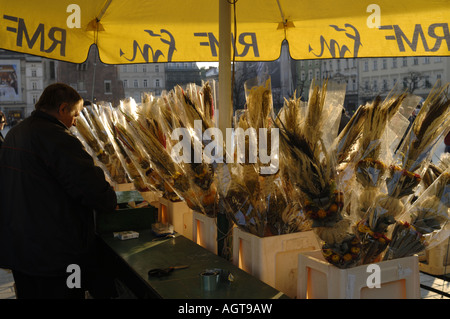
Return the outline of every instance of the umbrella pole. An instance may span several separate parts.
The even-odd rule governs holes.
[[[228,0],[220,0],[219,5],[219,79],[218,106],[219,128],[225,136],[226,128],[231,128],[232,110],[231,83],[231,5]],[[219,214],[217,214],[217,240],[218,254],[223,257],[228,257],[225,248],[227,238],[229,233],[230,225],[223,208],[223,203],[219,202]]]

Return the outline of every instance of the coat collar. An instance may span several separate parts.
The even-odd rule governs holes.
[[[38,110],[36,110],[31,113],[31,116],[36,117],[43,118],[49,120],[54,123],[59,125],[66,129],[68,129],[66,125],[53,116],[45,112]]]

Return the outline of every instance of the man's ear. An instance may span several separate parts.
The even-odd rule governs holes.
[[[66,102],[64,102],[60,104],[58,111],[59,114],[61,115],[65,114],[68,110],[69,104]]]

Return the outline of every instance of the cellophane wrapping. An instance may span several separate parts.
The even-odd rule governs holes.
[[[214,217],[217,212],[217,200],[214,168],[202,154],[205,146],[203,138],[204,131],[214,126],[213,115],[212,95],[208,82],[200,88],[194,85],[190,85],[184,90],[179,86],[157,98],[148,95],[144,96],[143,102],[132,106],[123,104],[120,110],[121,116],[116,117],[123,120],[116,122],[115,128],[122,144],[136,162],[143,165],[139,165],[141,174],[149,183],[157,182],[159,189],[163,190],[164,196],[172,200],[183,199],[192,210]],[[179,143],[179,132],[183,133],[183,138],[189,141],[187,148],[178,149]],[[195,159],[193,151],[199,151],[200,156]],[[188,158],[183,157],[184,152],[191,154]],[[201,129],[196,131],[197,126]],[[196,126],[194,121],[198,121]],[[199,149],[194,149],[199,145]]]
[[[116,124],[119,120],[117,116],[117,109],[114,109],[110,103],[100,103],[97,105],[93,105],[94,108],[90,114],[91,117],[96,126],[103,136],[104,139],[108,139],[111,147],[115,150],[115,153],[135,187],[135,189],[141,192],[145,192],[150,190],[151,186],[146,184],[142,178],[137,167],[130,157],[119,138],[116,129]]]
[[[95,160],[98,166],[102,168],[105,174],[111,182],[118,184],[128,183],[130,179],[108,137],[102,130],[102,128],[94,124],[92,117],[90,113],[94,112],[94,106],[86,106],[77,119],[77,125],[72,127],[71,130],[80,140],[83,143],[87,150]]]
[[[281,169],[282,173],[291,184],[296,198],[299,202],[306,217],[311,223],[312,228],[321,242],[323,256],[331,263],[341,268],[350,267],[358,262],[360,258],[360,244],[351,229],[351,220],[349,216],[349,193],[344,190],[337,169],[337,154],[335,145],[345,94],[345,85],[325,82],[323,86],[311,85],[308,103],[297,99],[287,100],[284,107],[275,124],[280,128]]]
[[[404,214],[398,219],[392,232],[392,239],[384,255],[384,260],[406,257],[419,253],[424,250],[432,248],[447,239],[450,234],[450,225],[449,221],[450,215],[450,169],[446,169],[412,204],[408,204]]]
[[[373,262],[380,258],[380,254],[385,250],[390,240],[386,235],[389,226],[395,222],[395,217],[379,206],[379,198],[385,195],[384,179],[386,175],[387,165],[393,156],[390,147],[393,141],[402,137],[390,131],[390,127],[400,125],[395,119],[400,114],[400,110],[405,109],[411,110],[415,103],[415,99],[410,99],[406,93],[392,94],[382,100],[379,96],[372,102],[365,105],[367,116],[361,131],[361,135],[358,142],[358,150],[353,159],[354,161],[350,167],[354,167],[355,180],[353,184],[354,194],[352,201],[354,212],[355,221],[354,232],[361,243],[361,263],[365,264]],[[400,133],[408,127],[405,125]]]
[[[240,228],[259,237],[278,235],[306,230],[310,229],[310,224],[306,218],[298,200],[293,197],[293,188],[283,176],[278,166],[281,161],[273,152],[279,153],[279,146],[276,137],[277,131],[274,125],[274,113],[270,78],[266,77],[261,79],[252,79],[245,83],[246,101],[246,109],[236,111],[234,119],[234,143],[231,149],[227,149],[227,154],[232,154],[232,162],[225,163],[218,168],[219,192],[223,199],[224,206],[227,216]],[[273,155],[270,161],[266,161],[269,155]]]

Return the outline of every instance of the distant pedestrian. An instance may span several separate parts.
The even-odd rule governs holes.
[[[0,111],[0,149],[4,141],[4,137],[1,132],[7,124],[6,117],[4,113]]]
[[[341,132],[350,120],[350,116],[347,113],[346,109],[343,107],[339,126],[338,131],[338,135]]]

